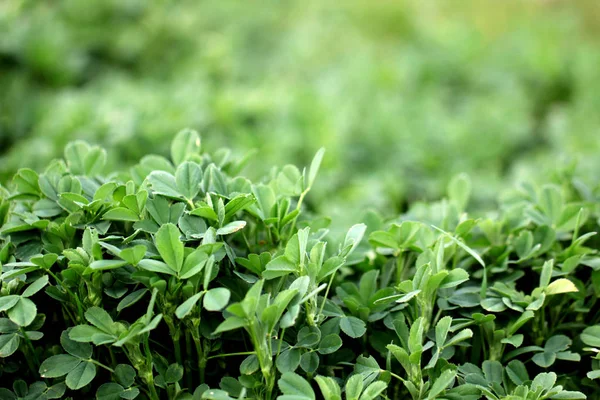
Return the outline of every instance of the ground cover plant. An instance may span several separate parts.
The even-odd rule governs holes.
[[[413,205],[406,214],[385,218],[371,211],[339,237],[328,232],[329,219],[305,208],[305,198],[318,182],[318,171],[325,153],[319,149],[308,167],[278,166],[266,177],[253,183],[241,174],[247,158],[234,159],[227,151],[204,152],[198,133],[184,129],[172,141],[169,156],[147,155],[129,170],[110,171],[105,150],[79,141],[66,146],[63,159],[55,160],[41,173],[21,168],[7,187],[0,187],[0,260],[2,264],[0,302],[0,399],[279,399],[283,400],[338,399],[573,399],[598,398],[600,327],[597,299],[600,292],[600,263],[596,233],[600,220],[600,190],[585,185],[566,170],[545,185],[524,185],[502,195],[498,209],[472,218],[466,211],[472,189],[468,176],[455,176],[441,201]]]
[[[467,172],[479,189],[472,193],[471,207],[492,207],[498,191],[529,174],[546,181],[545,172],[555,167],[557,160],[579,158],[581,170],[598,179],[599,90],[600,36],[597,0],[555,1],[512,0],[487,4],[479,0],[451,2],[426,2],[415,0],[382,1],[374,8],[369,0],[352,0],[331,4],[320,1],[270,1],[262,8],[246,2],[224,0],[220,2],[113,0],[85,4],[80,1],[2,0],[0,9],[0,182],[7,182],[20,166],[41,171],[74,137],[107,148],[110,164],[126,169],[148,153],[166,154],[172,133],[188,126],[203,132],[203,141],[212,148],[227,146],[240,155],[255,147],[262,156],[246,173],[258,180],[273,165],[307,165],[318,148],[326,146],[329,154],[321,169],[320,182],[307,200],[312,208],[335,217],[332,227],[349,226],[361,217],[357,210],[376,205],[384,214],[401,213],[415,201],[443,197],[447,181],[456,173]]]

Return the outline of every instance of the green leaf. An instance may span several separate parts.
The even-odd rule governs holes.
[[[260,184],[252,186],[252,191],[257,201],[258,211],[258,215],[263,221],[269,218],[275,205],[276,201],[276,194],[271,186]]]
[[[143,259],[145,255],[147,250],[146,246],[142,245],[136,245],[136,246],[124,249],[120,253],[119,257],[126,261],[130,264],[135,266]]]
[[[566,391],[564,390],[559,393],[555,395],[552,396],[551,399],[557,399],[555,400],[562,399],[587,399],[586,395],[581,392],[577,391]]]
[[[135,222],[140,220],[139,216],[133,211],[127,208],[123,207],[117,207],[110,210],[103,214],[102,219],[106,220],[125,221],[131,221]]]
[[[0,357],[4,358],[8,357],[14,353],[18,349],[20,342],[20,338],[17,333],[12,333],[10,334],[6,334],[0,335]]]
[[[565,278],[561,278],[556,280],[549,284],[545,291],[546,295],[551,295],[565,293],[578,292],[577,287],[569,280]]]
[[[431,400],[436,399],[438,395],[442,393],[448,386],[452,384],[457,374],[457,370],[447,369],[435,380],[428,394],[427,399]]]
[[[320,361],[319,356],[314,352],[307,352],[301,355],[300,362],[300,366],[307,374],[312,374],[318,369]]]
[[[120,400],[122,396],[120,396],[124,389],[123,386],[113,382],[105,383],[101,385],[98,389],[96,393],[96,400]]]
[[[228,202],[225,206],[225,218],[226,220],[231,218],[238,212],[246,209],[255,203],[255,199],[253,195],[249,194],[242,194],[235,197]]]
[[[68,330],[66,330],[61,333],[60,340],[61,345],[65,350],[66,352],[75,357],[82,359],[87,359],[91,358],[92,354],[92,346],[87,343],[82,343],[72,340],[69,336]]]
[[[86,173],[85,168],[85,164],[84,160],[90,149],[89,145],[83,141],[77,141],[68,143],[64,151],[64,156],[68,167],[73,174],[78,175],[83,175]]]
[[[346,234],[343,247],[346,251],[341,255],[346,257],[352,253],[360,243],[366,231],[367,227],[365,224],[357,224],[352,226]]]
[[[424,324],[424,317],[419,317],[414,322],[410,329],[409,339],[408,346],[410,353],[414,353],[422,351],[422,347]]]
[[[544,213],[550,220],[551,223],[555,223],[559,221],[563,208],[563,197],[559,187],[552,185],[544,185],[540,194],[539,199],[539,206]]]
[[[321,335],[320,330],[316,327],[309,326],[305,326],[298,332],[297,337],[297,341],[295,347],[312,348],[316,346],[319,343]]]
[[[176,272],[165,263],[161,261],[148,259],[143,259],[138,263],[138,267],[144,270],[155,272],[162,273],[175,276]]]
[[[44,361],[40,366],[39,371],[41,378],[55,378],[63,376],[67,374],[73,370],[81,363],[81,359],[65,354],[61,354],[52,356]]]
[[[128,307],[136,303],[143,298],[146,293],[148,293],[148,289],[140,289],[138,290],[133,292],[128,295],[121,300],[117,306],[117,311],[119,312]]]
[[[315,394],[312,388],[308,382],[298,374],[291,372],[285,372],[278,381],[278,385],[282,393],[285,395],[297,396],[295,398],[298,400],[315,400]]]
[[[346,383],[345,388],[346,396],[346,400],[358,400],[361,393],[362,393],[364,385],[363,378],[362,374],[357,374],[350,377]]]
[[[229,289],[223,288],[215,288],[209,290],[206,294],[203,299],[203,306],[206,310],[211,311],[220,311],[226,306],[229,301],[231,294]]]
[[[206,219],[214,221],[218,221],[218,217],[213,208],[207,205],[203,204],[202,204],[190,212],[190,215],[194,216],[198,216]]]
[[[199,154],[201,143],[200,137],[196,131],[189,129],[184,129],[178,133],[172,142],[171,147],[171,158],[175,165],[178,165],[185,161],[190,159],[193,156]]]
[[[516,360],[511,360],[506,367],[506,371],[509,378],[515,385],[521,385],[529,381],[529,376],[526,368],[524,364],[520,361]]]
[[[321,342],[319,343],[318,352],[321,354],[331,354],[335,352],[341,348],[342,344],[342,340],[338,334],[332,333],[322,338]]]
[[[95,306],[88,309],[85,313],[85,317],[88,322],[99,329],[106,333],[112,333],[114,323],[107,311],[99,307]]]
[[[215,262],[215,257],[216,256],[212,255],[207,259],[205,266],[204,276],[203,283],[203,287],[205,291],[208,290],[208,287],[210,283],[211,279],[213,279],[212,272]]]
[[[77,390],[82,388],[88,384],[92,381],[96,374],[96,366],[90,362],[85,361],[80,363],[77,367],[70,371],[67,375],[65,382],[68,387],[73,390]]]
[[[515,334],[521,326],[522,326],[528,321],[534,317],[534,313],[530,310],[526,311],[508,328],[507,332],[507,336],[511,336]]]
[[[164,171],[153,171],[147,178],[148,182],[155,193],[160,194],[167,197],[176,199],[180,199],[184,196],[179,192],[179,189],[175,177],[169,173]]]
[[[315,155],[311,163],[307,177],[307,183],[306,188],[312,188],[320,167],[323,157],[325,153],[325,148],[320,148]]]
[[[246,226],[246,221],[234,221],[229,223],[223,227],[218,229],[216,233],[218,234],[216,235],[228,235],[236,232],[242,229]]]
[[[361,320],[357,318],[352,316],[348,317],[341,317],[340,323],[340,327],[344,333],[353,338],[357,338],[363,336],[366,331],[366,324]]]
[[[177,273],[182,269],[184,258],[184,246],[180,239],[180,232],[176,225],[168,223],[162,226],[161,226],[155,236],[155,243],[158,250],[165,263],[169,266],[170,269]]]
[[[244,359],[240,365],[240,373],[244,375],[250,375],[257,371],[260,367],[258,359],[256,355],[254,354],[251,355]]]
[[[382,381],[376,381],[369,385],[362,394],[358,400],[372,400],[376,398],[387,388],[387,384]],[[435,388],[435,383],[434,386]]]
[[[282,169],[277,176],[276,183],[277,181],[277,187],[282,195],[287,196],[295,196],[299,195],[302,191],[303,182],[303,178],[298,168],[292,165],[285,165]]]
[[[324,400],[341,400],[341,390],[338,384],[334,379],[330,377],[325,377],[320,375],[314,378],[321,391]]]
[[[448,190],[448,196],[451,202],[455,204],[459,211],[463,211],[466,207],[471,193],[471,182],[468,175],[464,174],[459,174],[452,179],[448,185],[447,192]]]
[[[79,342],[94,342],[94,337],[98,335],[103,335],[107,333],[95,327],[88,325],[78,325],[74,327],[69,331],[69,338],[74,341]]]
[[[31,324],[35,318],[37,314],[37,309],[35,304],[29,299],[22,296],[19,300],[7,313],[11,321],[20,326],[23,327],[27,326]]]
[[[185,318],[193,309],[196,304],[204,294],[204,292],[199,292],[192,296],[179,306],[177,308],[175,312],[176,316],[180,319]]]
[[[481,266],[485,268],[486,266],[484,262],[479,255],[479,254],[464,243],[447,232],[435,226],[432,227],[445,235],[474,258]]]
[[[301,360],[301,353],[300,349],[294,348],[290,348],[281,352],[277,358],[276,363],[277,370],[281,373],[293,372],[297,369],[300,364]]]
[[[549,373],[541,373],[536,376],[531,384],[531,389],[535,391],[541,388],[546,390],[550,390],[556,382],[557,376],[553,371]]]
[[[134,384],[136,373],[135,369],[131,366],[127,364],[118,364],[114,370],[114,374],[118,382],[125,387],[128,387]]]
[[[246,320],[235,316],[231,316],[233,317],[229,317],[218,326],[213,334],[216,334],[244,327],[248,324]]]
[[[284,276],[297,271],[298,267],[285,256],[280,256],[273,259],[268,263],[267,262],[266,268],[262,275],[266,279],[273,279],[279,277]]]
[[[120,268],[128,264],[127,263],[126,261],[116,260],[99,260],[92,262],[88,267],[92,270],[110,270]]]
[[[581,334],[581,339],[586,345],[598,348],[600,348],[600,325],[596,325],[585,328]]]
[[[436,324],[435,331],[436,343],[438,347],[442,347],[446,340],[448,332],[452,322],[452,317],[446,316],[438,321],[437,326]]]
[[[169,366],[166,371],[164,377],[165,381],[167,384],[171,384],[179,381],[183,378],[184,370],[182,366],[176,363],[170,365]]]
[[[596,379],[600,378],[600,369],[598,370],[589,371],[586,376],[590,379]]]
[[[508,338],[501,339],[501,343],[508,344],[510,344],[516,348],[520,347],[522,344],[524,339],[524,335],[520,334],[518,334],[512,336]]]
[[[191,278],[201,272],[205,265],[208,259],[208,256],[205,251],[201,250],[195,250],[186,258],[180,274],[180,279],[187,279]]]
[[[197,163],[185,161],[177,168],[175,176],[176,183],[179,193],[189,200],[193,200],[199,193],[202,180],[202,172],[200,167]]]
[[[564,335],[554,335],[548,339],[544,346],[545,351],[553,352],[557,353],[568,349],[572,343],[571,339]]]
[[[0,311],[5,311],[11,309],[18,302],[19,302],[20,297],[17,295],[8,295],[6,296],[0,297]]]
[[[536,364],[541,367],[546,368],[550,367],[555,361],[556,359],[556,355],[555,353],[547,352],[536,353],[532,358],[532,361]]]
[[[84,162],[84,167],[86,175],[92,176],[96,175],[101,174],[105,166],[107,158],[107,154],[105,149],[98,147],[92,147],[88,153],[85,157]]]
[[[464,269],[460,268],[455,268],[457,269],[450,270],[447,276],[443,280],[438,288],[443,289],[450,288],[458,286],[460,284],[469,280],[469,275]]]
[[[544,263],[544,264],[542,268],[542,274],[541,272],[539,287],[544,288],[546,288],[549,284],[552,276],[553,266],[554,263],[553,260],[549,260]]]
[[[444,347],[449,347],[455,345],[460,342],[468,339],[472,337],[473,337],[473,332],[469,329],[464,329],[447,341],[444,345]]]
[[[19,326],[15,324],[7,318],[0,318],[0,333],[14,333],[18,331],[19,330]]]
[[[21,168],[13,178],[13,182],[15,185],[18,193],[38,195],[40,193],[40,189],[38,183],[39,178],[37,173],[33,170],[28,168]]]
[[[50,218],[55,217],[59,215],[64,211],[55,201],[48,199],[41,199],[34,204],[32,209],[34,214],[38,217],[43,218]]]
[[[502,379],[503,369],[501,364],[497,361],[484,361],[482,367],[483,372],[487,381],[490,383],[495,383],[502,384]]]

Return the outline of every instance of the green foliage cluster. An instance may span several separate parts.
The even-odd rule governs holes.
[[[203,140],[213,148],[228,147],[238,154],[257,147],[262,159],[254,164],[255,179],[268,172],[265,166],[286,164],[305,165],[319,147],[327,147],[330,155],[323,166],[322,183],[311,195],[311,206],[347,224],[361,216],[337,211],[341,200],[353,211],[374,204],[381,210],[405,211],[405,203],[442,197],[447,182],[455,173],[468,172],[481,189],[473,194],[473,205],[489,205],[506,180],[541,174],[560,159],[581,156],[581,169],[598,177],[598,145],[600,60],[597,1],[502,1],[491,5],[475,0],[446,3],[413,0],[383,1],[376,8],[367,0],[351,0],[336,4],[319,1],[267,1],[258,6],[239,1],[199,2],[195,0],[104,0],[100,2],[19,0],[3,0],[0,6],[0,180],[6,181],[20,166],[40,170],[75,137],[110,149],[110,163],[128,167],[149,152],[166,154],[172,133],[186,125],[204,133]]]
[[[1,399],[95,398],[100,399],[186,399],[373,400],[377,399],[450,400],[582,399],[600,391],[600,323],[597,298],[600,293],[600,262],[596,232],[600,223],[600,187],[588,187],[572,175],[562,174],[543,186],[526,185],[505,193],[496,211],[475,217],[466,212],[473,186],[466,175],[455,176],[441,201],[413,205],[406,214],[387,219],[372,211],[338,239],[327,230],[331,219],[306,211],[304,199],[315,184],[325,151],[319,150],[308,167],[301,170],[292,165],[274,169],[263,179],[251,181],[239,173],[248,159],[231,157],[226,151],[205,152],[197,132],[184,129],[172,140],[169,158],[149,154],[128,170],[108,170],[106,150],[80,141],[68,144],[63,159],[53,161],[41,174],[27,168],[19,170],[8,187],[0,187],[0,351]]]

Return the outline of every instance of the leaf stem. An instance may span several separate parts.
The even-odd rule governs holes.
[[[306,195],[310,190],[310,186],[302,192],[298,200],[296,210],[300,211],[303,201]],[[291,237],[294,233],[295,228],[297,219],[300,214],[298,213],[293,219],[290,231],[290,235]]]
[[[34,347],[25,330],[24,331],[22,327],[20,328],[19,328],[27,345],[31,351],[33,359],[37,368],[39,369],[40,363]],[[35,372],[37,373],[37,369]]]
[[[254,351],[250,351],[248,352],[240,352],[232,353],[220,354],[207,357],[206,360],[209,360],[217,358],[235,356],[250,355],[254,355],[257,353]]]
[[[192,352],[192,344],[191,335],[188,329],[185,330],[186,348],[186,362],[190,364],[193,359]],[[193,388],[193,377],[191,367],[191,365],[187,365],[183,367],[185,367],[186,375],[186,381],[188,388]]]
[[[152,355],[149,344],[149,334],[145,334],[144,336],[143,344],[146,356],[146,367],[147,369],[145,378],[147,386],[149,390],[151,399],[156,400],[160,400],[154,383],[153,374],[153,360]]]
[[[91,359],[85,360],[99,366],[111,372],[112,373],[116,372],[111,368],[95,360],[90,358]]]

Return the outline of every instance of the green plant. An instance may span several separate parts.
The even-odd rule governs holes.
[[[471,217],[466,212],[472,185],[464,174],[451,181],[446,199],[412,207],[406,214],[387,220],[375,214],[338,236],[328,231],[329,220],[307,209],[304,200],[313,187],[325,151],[319,150],[306,170],[288,164],[255,183],[240,174],[246,159],[234,160],[225,152],[204,153],[198,133],[184,129],[172,140],[170,158],[148,155],[127,171],[108,171],[105,150],[79,141],[67,145],[63,159],[52,162],[41,174],[27,168],[18,171],[9,187],[0,189],[0,260],[2,264],[0,302],[0,375],[14,385],[0,389],[3,398],[194,399],[344,399],[364,400],[410,398],[414,400],[455,399],[575,399],[597,390],[598,364],[583,356],[597,350],[597,325],[598,261],[596,232],[600,217],[598,193],[563,175],[550,185],[526,186],[506,195],[496,213]]]

